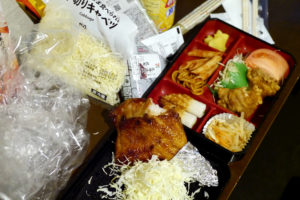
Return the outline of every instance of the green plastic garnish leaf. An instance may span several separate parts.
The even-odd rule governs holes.
[[[246,65],[242,63],[238,63],[234,62],[232,67],[226,72],[225,76],[226,78],[221,81],[221,85],[226,88],[232,89],[244,87],[248,87],[247,73],[248,69]]]
[[[218,92],[209,86],[207,86],[212,94],[212,95],[216,97],[217,93]]]

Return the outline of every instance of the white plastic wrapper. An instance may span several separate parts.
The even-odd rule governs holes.
[[[135,42],[137,46],[137,50],[138,52],[142,51],[145,47],[141,42],[142,40],[150,37],[159,33],[157,31],[154,23],[147,14],[146,10],[144,9],[139,0],[105,0],[105,2],[108,6],[112,8],[118,13],[123,14],[129,17],[131,21],[135,23],[137,27],[138,32],[135,38]]]
[[[141,41],[150,37],[158,34],[154,23],[147,14],[146,11],[138,0],[125,1],[123,0],[105,0],[106,4],[110,7],[114,9],[117,13],[125,15],[131,19],[136,25],[138,31],[135,37],[135,51],[127,58],[128,68],[126,76],[125,82],[121,90],[121,95],[124,100],[131,98],[141,97],[143,94],[149,87],[165,66],[165,59],[160,56],[144,45]]]
[[[34,71],[31,67],[21,64],[20,68],[14,54],[14,49],[9,39],[8,30],[1,15],[1,2],[0,4],[0,62],[0,144],[0,200],[21,200],[36,199],[50,200],[55,198],[60,190],[64,187],[70,176],[73,170],[81,164],[86,153],[89,139],[88,135],[84,129],[86,124],[89,101],[80,91],[66,84],[55,77],[47,73]]]
[[[126,80],[121,92],[124,99],[135,98],[139,98],[143,95],[156,79],[164,69],[167,63],[166,61],[167,57],[174,54],[180,47],[184,42],[183,36],[179,27],[176,27],[158,35],[155,35],[140,41],[142,49],[137,55],[132,55],[128,61],[128,71],[126,76]]]

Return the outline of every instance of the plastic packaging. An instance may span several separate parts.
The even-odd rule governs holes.
[[[144,45],[140,43],[142,40],[150,37],[159,33],[157,31],[154,23],[147,14],[146,10],[144,9],[139,0],[124,1],[122,0],[105,0],[105,3],[109,6],[113,8],[117,13],[126,15],[127,16],[136,24],[138,32],[137,33],[135,39],[135,43],[137,46],[137,52],[143,52],[145,49]]]
[[[29,43],[28,48],[22,49],[19,53],[23,54],[23,62],[27,63],[31,66],[35,66],[38,70],[45,71],[50,71],[90,96],[107,103],[113,105],[119,102],[119,98],[118,93],[125,80],[126,64],[122,59],[120,54],[112,52],[108,45],[103,41],[95,38],[91,34],[80,27],[76,26],[74,18],[69,9],[64,5],[58,4],[54,1],[50,1],[47,5],[44,16],[33,34],[34,38],[31,42],[31,35],[27,39],[23,39],[23,43]]]
[[[14,79],[17,74],[18,67],[18,62],[13,49],[13,45],[9,36],[9,30],[6,22],[4,18],[2,8],[0,3],[0,103],[1,103],[5,102],[7,97],[10,97],[14,95],[15,91],[15,85],[16,83],[11,79]]]
[[[148,14],[152,19],[155,23],[158,30],[161,32],[168,30],[173,25],[175,16],[175,10],[176,0],[141,0],[141,1],[146,9]]]
[[[125,99],[133,98],[137,97],[141,97],[143,94],[153,82],[160,73],[165,66],[165,58],[162,57],[147,46],[142,43],[143,40],[158,34],[158,31],[156,30],[154,22],[149,18],[146,11],[138,0],[125,1],[119,0],[105,0],[106,5],[114,9],[118,14],[122,14],[128,17],[136,24],[138,32],[135,38],[135,52],[130,54],[131,55],[127,58],[128,64],[128,69],[126,75],[125,83],[122,88],[121,92],[121,96]]]
[[[18,4],[16,1],[6,0],[1,0],[3,7],[4,8],[2,13],[7,23],[8,27],[10,31],[10,37],[12,41],[18,41],[21,35],[25,34],[32,30],[33,24],[32,20],[30,19]]]
[[[30,10],[36,17],[41,18],[43,15],[43,11],[45,7],[45,5],[43,1],[41,0],[17,0],[17,1],[20,5],[26,9],[26,8]]]
[[[123,87],[122,92],[124,99],[133,98],[140,98],[160,74],[166,66],[167,61],[167,57],[173,55],[179,48],[184,42],[183,36],[179,27],[175,27],[165,32],[148,38],[141,41],[147,51],[136,55],[132,55],[128,61],[128,65],[129,69],[126,78],[125,84]]]
[[[55,199],[58,193],[65,185],[74,169],[82,163],[87,148],[89,137],[84,130],[86,124],[89,101],[80,91],[66,84],[56,77],[44,72],[35,71],[32,67],[20,62],[20,68],[16,68],[16,58],[11,44],[5,45],[1,42],[1,59],[0,71],[1,89],[5,86],[6,90],[1,91],[1,96],[3,100],[0,104],[0,178],[0,199],[11,200],[44,199],[42,200]],[[8,34],[0,34],[2,41],[9,41]],[[14,73],[10,73],[9,79],[4,78],[12,68]],[[3,21],[1,19],[1,26],[0,30],[2,30]]]
[[[54,199],[57,194],[65,185],[74,169],[82,163],[87,147],[89,138],[84,129],[87,117],[87,111],[89,106],[88,99],[83,97],[79,91],[61,82],[56,78],[44,73],[38,75],[26,67],[21,70],[24,75],[24,81],[19,87],[19,92],[17,97],[13,98],[8,98],[7,104],[0,105],[0,134],[1,138],[0,145],[0,199]]]

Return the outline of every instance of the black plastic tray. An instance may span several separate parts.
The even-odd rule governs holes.
[[[102,169],[107,163],[111,162],[113,153],[115,148],[114,142],[116,137],[116,131],[112,131],[109,135],[107,140],[102,145],[98,152],[89,160],[87,165],[70,187],[58,199],[87,200],[100,200],[100,193],[97,192],[98,186],[103,185],[109,184],[112,178],[105,174]],[[195,199],[199,200],[206,199],[204,196],[204,192],[208,193],[210,199],[217,199],[230,177],[230,172],[228,166],[224,162],[213,155],[203,146],[202,140],[198,135],[193,133],[186,129],[186,132],[188,139],[211,164],[214,169],[217,170],[219,181],[218,187],[203,187],[198,195]],[[190,188],[196,189],[194,184]],[[89,183],[90,177],[91,178],[90,185]]]

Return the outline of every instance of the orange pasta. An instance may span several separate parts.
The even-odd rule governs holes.
[[[222,53],[218,52],[208,51],[199,49],[195,49],[189,52],[188,51],[188,56],[197,56],[201,59],[196,59],[188,61],[179,66],[178,70],[174,71],[171,76],[173,81],[189,89],[193,94],[198,95],[202,95],[204,91],[204,87],[206,86],[207,81],[212,74],[218,67],[219,62],[222,60]]]
[[[203,94],[203,88],[206,84],[206,81],[205,81],[201,79],[197,78],[197,75],[191,73],[189,70],[185,69],[181,69],[174,71],[172,74],[172,80],[177,83],[191,90],[192,93],[196,95],[200,95]]]

